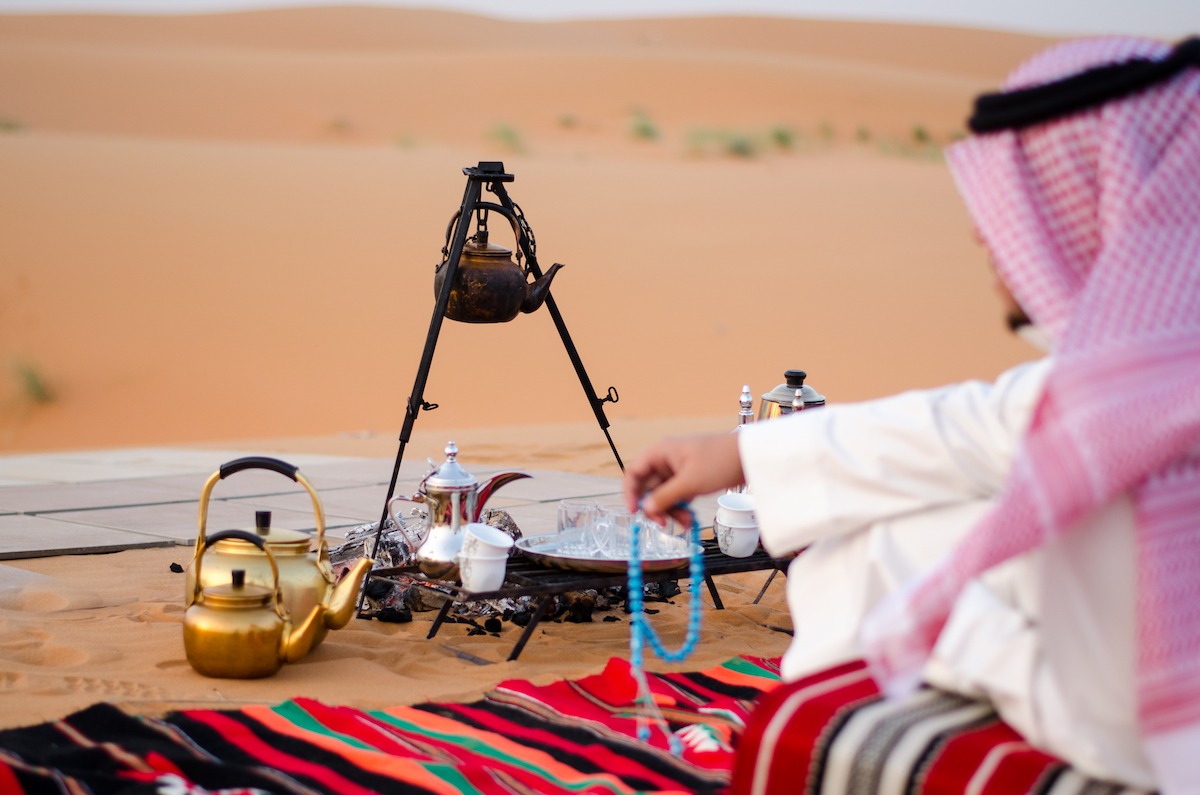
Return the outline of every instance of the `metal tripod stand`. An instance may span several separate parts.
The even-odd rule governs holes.
[[[422,356],[413,387],[407,402],[405,419],[399,437],[399,446],[372,549],[377,550],[388,514],[387,505],[394,495],[402,460],[419,411],[437,408],[424,400],[424,391],[438,337],[446,312],[462,252],[468,236],[469,220],[477,209],[494,209],[515,220],[520,229],[518,244],[526,260],[528,272],[537,280],[543,275],[537,260],[532,233],[520,209],[509,196],[504,184],[514,180],[514,175],[505,172],[503,163],[486,161],[463,169],[467,182],[447,256],[445,276],[435,304]],[[615,403],[620,399],[615,387],[609,387],[604,398],[597,395],[552,295],[547,294],[545,303],[598,423],[607,440],[620,469],[624,471],[623,463],[608,429],[610,424],[605,414],[603,404],[607,402]],[[498,198],[499,205],[480,201],[484,186]],[[365,590],[360,595],[358,608],[361,613]]]

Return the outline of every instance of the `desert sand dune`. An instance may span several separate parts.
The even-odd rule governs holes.
[[[938,150],[962,128],[970,101],[1048,39],[945,28],[730,18],[527,25],[435,12],[342,8],[176,17],[8,15],[0,25],[0,452],[236,442],[240,448],[391,456],[431,319],[434,266],[465,186],[462,167],[500,159],[517,178],[509,189],[535,231],[540,264],[566,263],[552,290],[598,394],[616,385],[621,401],[605,408],[626,459],[661,434],[732,427],[743,383],[761,395],[799,366],[832,404],[995,373],[1035,353],[1003,330],[988,268]],[[191,673],[178,647],[179,581],[166,567],[183,555],[169,549],[15,562],[14,567],[39,575],[0,605],[0,683],[7,726],[47,719],[104,699],[151,711],[171,704],[272,702],[298,694],[365,706],[471,695],[508,676],[554,677],[591,672],[624,649],[626,624],[603,624],[567,656],[551,641],[530,646],[519,667],[464,663],[460,651],[495,662],[506,650],[487,637],[430,645],[419,626],[354,625],[329,641],[322,657],[265,682],[216,685]],[[478,463],[617,474],[546,309],[499,326],[444,323],[424,397],[441,408],[421,414],[412,456],[434,455],[451,432]],[[781,654],[788,637],[763,627],[788,624],[781,588],[761,605],[713,615],[697,667],[745,651]],[[512,248],[511,234],[494,218],[492,241]],[[138,572],[138,598],[129,598],[129,571]]]

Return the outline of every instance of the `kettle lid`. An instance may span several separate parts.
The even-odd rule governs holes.
[[[446,461],[426,477],[425,482],[426,486],[438,490],[468,490],[475,489],[478,484],[477,480],[464,469],[457,461],[458,448],[453,441],[449,441],[444,450],[446,457]]]
[[[789,408],[793,405],[797,388],[801,389],[805,406],[820,406],[825,404],[825,398],[811,386],[804,383],[808,375],[804,370],[785,370],[785,383],[781,384],[762,396],[762,400],[780,404]]]
[[[228,607],[257,607],[266,606],[272,603],[273,591],[265,586],[245,582],[245,571],[241,569],[233,569],[231,573],[231,582],[219,585],[203,588],[203,598],[213,606]]]
[[[275,555],[307,554],[310,544],[310,536],[304,532],[271,526],[272,511],[268,510],[257,510],[255,517],[255,534],[270,546]],[[259,548],[245,540],[233,538],[218,540],[214,546],[224,552],[231,552],[240,554],[259,555],[263,554]]]
[[[306,551],[310,540],[307,534],[299,531],[271,526],[271,510],[258,510],[256,514],[256,523],[255,532],[272,546],[272,551],[278,553],[281,545],[294,545],[302,548]],[[240,543],[235,538],[234,543]]]
[[[504,247],[490,242],[487,229],[479,229],[476,235],[466,241],[463,249],[464,253],[476,256],[504,258],[509,258],[514,252]]]
[[[502,259],[506,260],[510,259],[513,253],[511,250],[499,245],[487,243],[480,243],[476,241],[468,241],[463,248],[463,254],[476,257],[488,257]]]

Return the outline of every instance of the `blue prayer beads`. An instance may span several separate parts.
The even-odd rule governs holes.
[[[643,571],[641,553],[641,520],[635,520],[631,527],[631,554],[627,578],[627,602],[632,615],[630,641],[630,661],[633,675],[639,684],[639,700],[645,710],[667,735],[672,753],[679,756],[682,751],[678,738],[671,733],[654,702],[643,667],[644,641],[648,639],[653,650],[659,657],[670,662],[679,662],[690,656],[699,641],[701,626],[700,586],[704,578],[703,553],[700,543],[700,527],[693,511],[685,507],[691,521],[689,540],[691,551],[689,562],[689,616],[684,643],[677,651],[666,650],[655,631],[648,623],[644,610]],[[649,727],[644,717],[639,719],[638,736],[641,741],[649,741]]]

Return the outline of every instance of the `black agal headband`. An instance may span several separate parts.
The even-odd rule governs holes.
[[[1010,129],[1019,129],[1081,111],[1136,92],[1168,79],[1189,67],[1200,67],[1200,38],[1192,37],[1181,41],[1164,60],[1137,59],[1095,67],[1057,81],[1014,91],[984,94],[977,99],[968,126],[973,133],[984,133]]]

